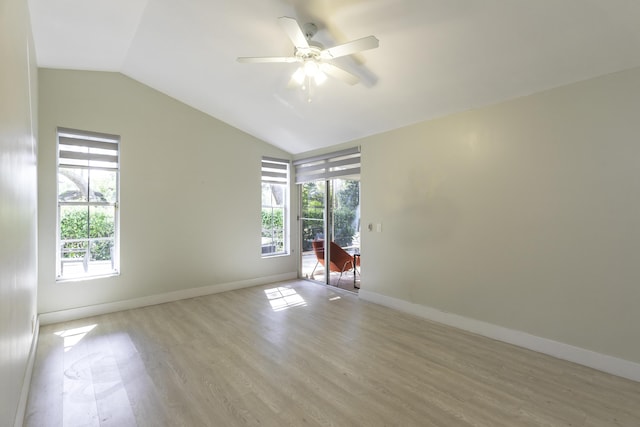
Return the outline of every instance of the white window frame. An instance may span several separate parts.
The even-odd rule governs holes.
[[[261,241],[261,256],[264,258],[276,256],[290,255],[290,171],[291,169],[289,160],[267,157],[262,157],[261,168]],[[278,250],[279,241],[275,241],[273,235],[270,242],[267,237],[263,236],[264,232],[262,225],[262,213],[266,208],[272,211],[275,209],[282,209],[283,223],[281,248]],[[277,185],[281,187],[283,192],[282,197],[282,207],[273,204],[273,194],[271,194],[271,203],[265,204],[263,199],[263,195],[266,185]]]
[[[57,205],[56,226],[56,281],[82,280],[92,278],[118,275],[120,270],[119,253],[120,232],[119,225],[120,162],[120,137],[116,135],[57,127],[56,198]],[[69,258],[63,257],[63,247],[65,243],[62,239],[61,212],[65,206],[72,206],[87,207],[87,212],[92,207],[113,207],[114,223],[114,232],[112,245],[110,249],[110,258],[101,269],[92,268],[91,251],[92,244],[102,240],[111,240],[108,238],[92,238],[87,231],[87,237],[73,241],[86,241],[86,249],[77,251],[82,256]],[[86,200],[60,200],[60,168],[84,170],[88,178]],[[104,171],[115,172],[115,186],[112,200],[97,200],[90,195],[91,183],[91,171]],[[75,274],[65,274],[65,264],[71,262],[82,265],[83,271],[79,272],[76,265]]]

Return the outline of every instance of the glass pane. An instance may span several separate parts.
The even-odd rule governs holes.
[[[90,250],[91,254],[90,259],[92,261],[107,261],[111,262],[113,257],[113,247],[114,243],[113,239],[106,238],[106,239],[91,239]]]
[[[61,246],[60,269],[61,275],[66,278],[90,275],[109,274],[114,270],[113,251],[115,239],[115,206],[60,206],[61,233]]]
[[[302,183],[302,213],[301,217],[302,225],[302,276],[308,278],[324,281],[324,215],[325,181]]]
[[[75,241],[67,241],[62,244],[61,258],[65,261],[77,260],[82,261],[84,259],[88,245],[88,242],[85,240],[77,240]]]
[[[325,181],[319,181],[317,182],[305,183],[302,187],[302,216],[303,222],[303,246],[304,250],[312,250],[311,243],[313,240],[324,239],[324,211]]]
[[[271,206],[271,198],[272,198],[270,185],[268,184],[264,184],[263,182],[262,187],[261,200],[261,204],[263,207],[267,206]]]
[[[60,211],[61,239],[60,269],[63,276],[68,277],[73,277],[85,274],[87,270],[88,260],[88,208],[85,206],[61,206]]]
[[[60,228],[61,226],[60,236],[63,244],[66,240],[87,239],[89,234],[88,210],[88,206],[60,206]]]
[[[112,206],[90,206],[89,229],[89,237],[93,239],[98,238],[108,238],[112,239],[114,237],[115,229],[115,208]]]
[[[332,232],[333,240],[340,246],[347,249],[359,248],[359,232],[360,220],[359,216],[360,212],[359,201],[359,181],[353,180],[336,179],[331,181],[333,186],[332,209],[333,218],[332,219]]]
[[[279,184],[268,184],[262,183],[262,206],[264,207],[271,206],[284,207],[286,200],[286,186]]]
[[[113,271],[113,255],[115,236],[115,207],[111,206],[90,206],[89,226],[90,232],[90,253],[89,274],[106,274]]]
[[[262,254],[282,253],[285,249],[284,244],[284,208],[274,208],[262,207]]]
[[[90,170],[89,189],[90,200],[96,202],[104,202],[115,203],[117,199],[117,172],[112,170]]]
[[[58,200],[63,202],[76,201],[87,201],[88,185],[88,170],[84,169],[67,167],[60,167],[58,175]]]
[[[88,240],[65,240],[61,245],[60,268],[60,274],[64,277],[78,277],[87,273],[88,269]]]
[[[359,200],[360,184],[358,180],[340,179],[333,179],[331,183],[331,227],[332,244],[330,254],[333,267],[329,284],[353,291],[359,289],[360,251],[360,211]]]

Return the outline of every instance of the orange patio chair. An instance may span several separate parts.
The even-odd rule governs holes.
[[[355,267],[354,264],[354,256],[350,254],[337,244],[331,240],[330,245],[330,262],[329,266],[330,272],[339,272],[340,276],[337,283],[339,284],[343,274],[346,272],[354,270],[356,267],[360,265],[360,257],[355,257]],[[317,258],[317,262],[311,275],[312,279],[315,271],[318,265],[325,267],[324,240],[314,240],[312,243],[313,250]],[[356,269],[354,275],[358,271]]]

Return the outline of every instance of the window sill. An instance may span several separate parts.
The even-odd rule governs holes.
[[[106,274],[94,275],[81,276],[67,277],[56,277],[56,283],[59,284],[69,283],[76,282],[88,281],[119,276],[121,272],[117,271],[115,272]]]
[[[261,257],[262,259],[277,258],[282,257],[286,257],[291,255],[291,253],[276,253],[274,254],[262,254]]]

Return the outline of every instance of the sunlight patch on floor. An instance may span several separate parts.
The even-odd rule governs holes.
[[[293,289],[285,287],[276,287],[278,288],[265,289],[265,293],[273,310],[278,311],[284,310],[291,307],[302,306],[306,306],[307,304],[305,300]]]
[[[64,339],[64,351],[67,352],[68,351],[85,337],[87,333],[94,329],[98,325],[96,324],[75,328],[54,332],[54,334]]]

